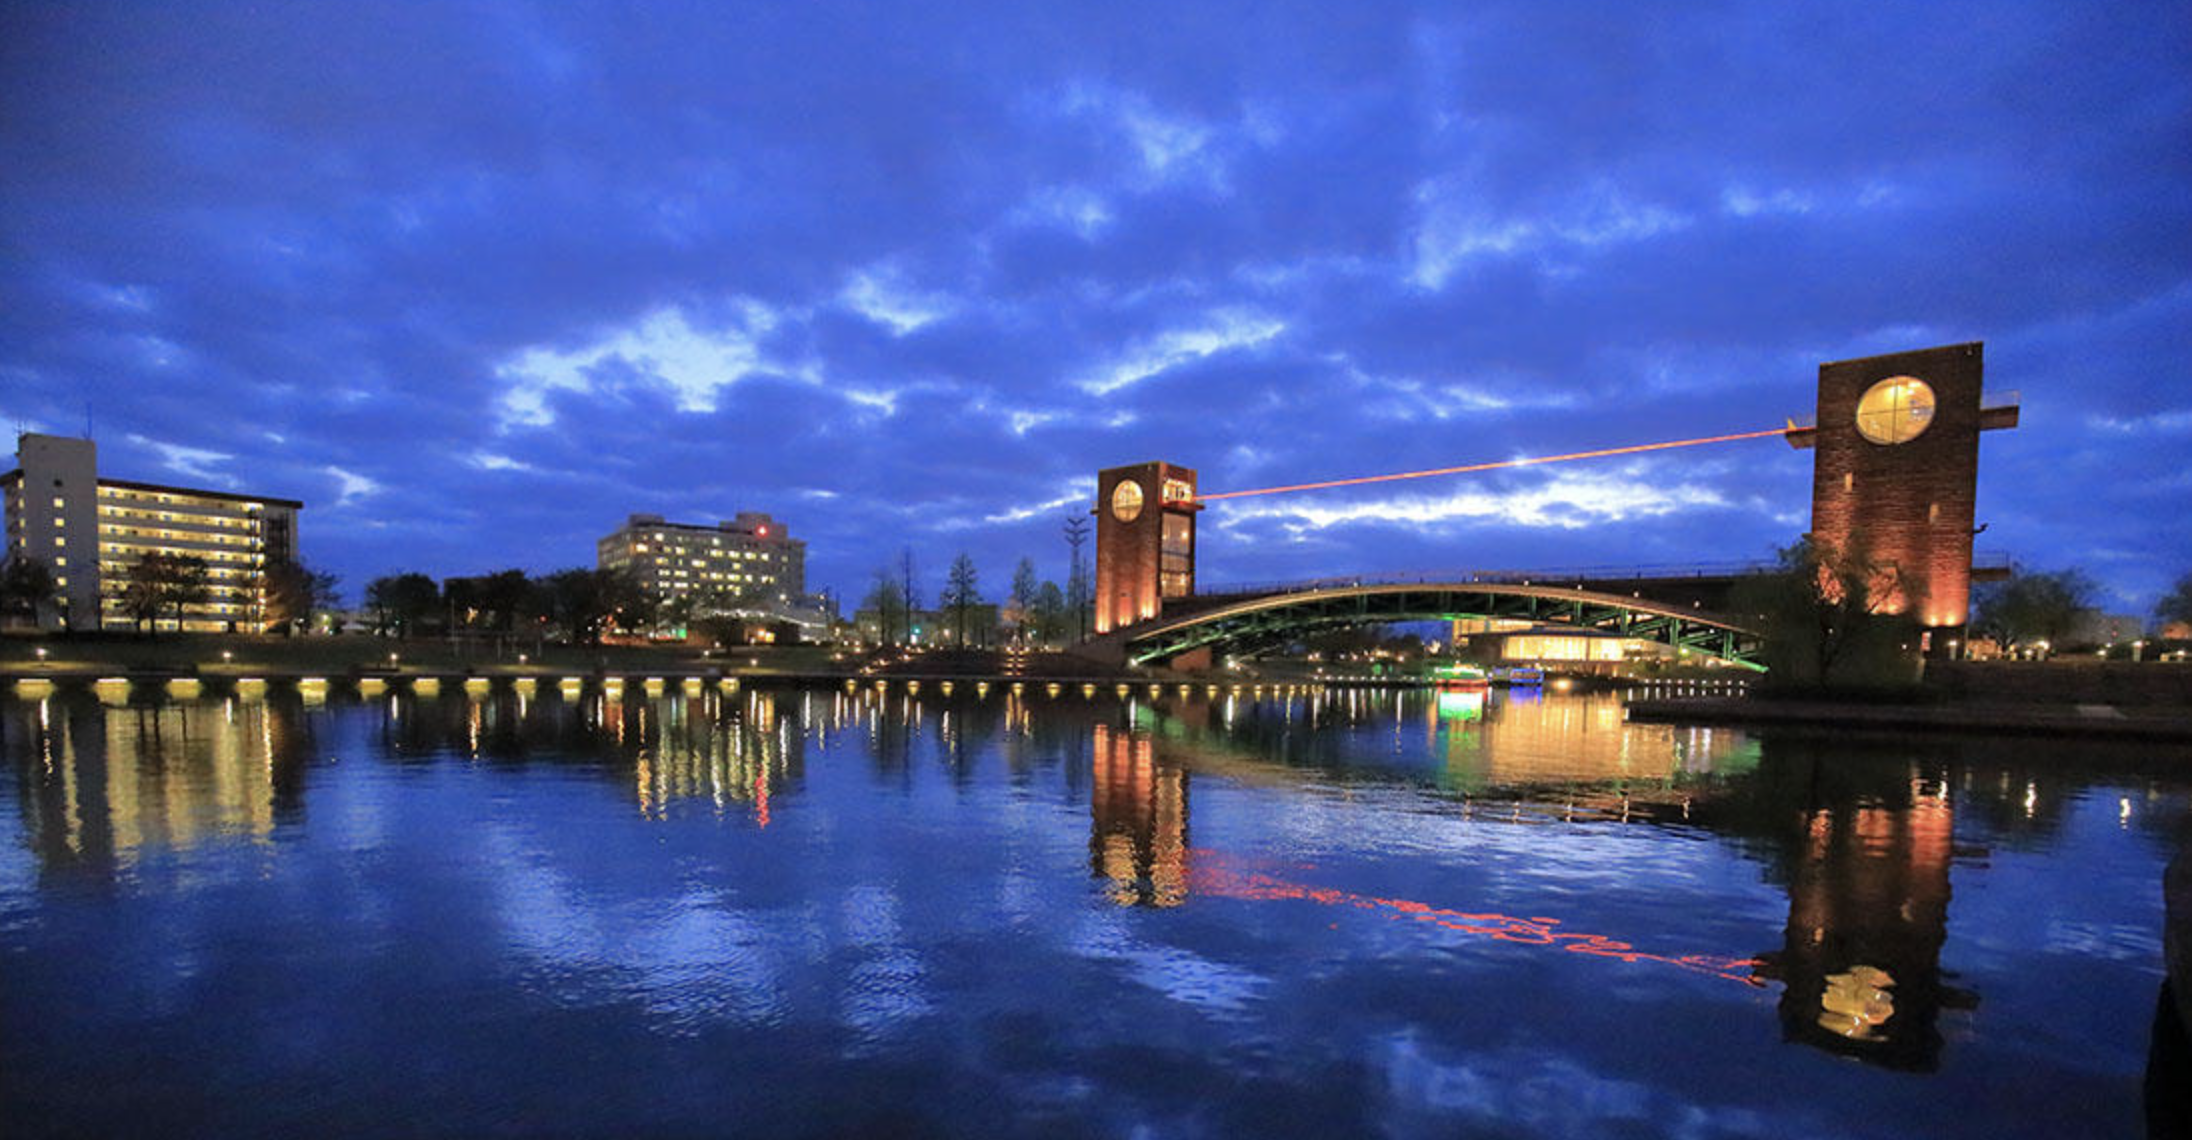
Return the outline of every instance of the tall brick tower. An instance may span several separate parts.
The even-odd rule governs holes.
[[[1847,551],[1872,563],[1895,566],[1899,584],[1883,612],[1912,614],[1924,628],[1954,638],[1968,619],[1980,431],[2017,426],[2018,408],[2014,403],[1985,408],[1982,399],[1982,344],[1977,342],[1821,364],[1815,426],[1790,429],[1791,446],[1816,448],[1811,538],[1822,547]]]
[[[1094,628],[1098,634],[1159,616],[1164,599],[1188,596],[1194,592],[1195,556],[1195,517],[1202,505],[1196,501],[1196,471],[1160,461],[1101,470],[1098,475]]]

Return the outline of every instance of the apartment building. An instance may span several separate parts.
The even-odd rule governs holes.
[[[150,552],[193,557],[206,563],[209,587],[203,600],[186,606],[180,617],[163,617],[160,628],[207,632],[258,629],[263,623],[263,573],[269,564],[297,559],[297,514],[304,504],[295,500],[103,478],[98,475],[96,446],[92,440],[27,433],[18,437],[17,468],[0,477],[5,500],[7,554],[44,561],[55,581],[55,602],[41,609],[39,624],[46,628],[127,629],[134,625],[122,602],[130,567]]]

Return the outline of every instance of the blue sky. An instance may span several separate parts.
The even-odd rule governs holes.
[[[2082,566],[2136,611],[2192,564],[2192,12],[2179,5],[2061,3],[1177,4],[6,4],[0,5],[0,410],[17,428],[80,434],[89,415],[106,475],[302,498],[304,557],[356,590],[375,575],[591,565],[594,541],[636,510],[697,522],[768,510],[810,543],[810,583],[858,600],[873,570],[910,546],[930,591],[954,553],[972,552],[994,594],[1023,554],[1063,580],[1062,516],[1089,503],[1097,468],[1159,458],[1199,468],[1207,492],[1757,429],[1810,410],[1819,361],[1983,339],[1991,390],[2022,392],[2024,426],[1982,443],[1981,546],[2043,569]],[[1715,561],[1761,557],[1807,528],[1810,455],[1769,440],[1623,459],[1216,504],[1202,517],[1206,582],[1354,572]]]

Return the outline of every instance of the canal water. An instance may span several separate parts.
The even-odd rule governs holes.
[[[176,701],[117,690],[0,698],[0,1131],[7,1135],[320,1136],[2030,1136],[2137,1135],[2162,969],[2160,875],[2188,829],[2189,758],[2150,746],[1765,734],[1625,723],[1617,695],[1059,689],[704,690],[343,695],[288,690]]]

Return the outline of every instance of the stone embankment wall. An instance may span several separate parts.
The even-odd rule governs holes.
[[[1924,679],[1926,688],[1946,698],[1971,702],[2018,704],[2089,704],[2144,707],[2161,706],[2192,708],[2192,665],[2177,663],[2143,663],[2061,660],[2046,662],[1928,662]]]

